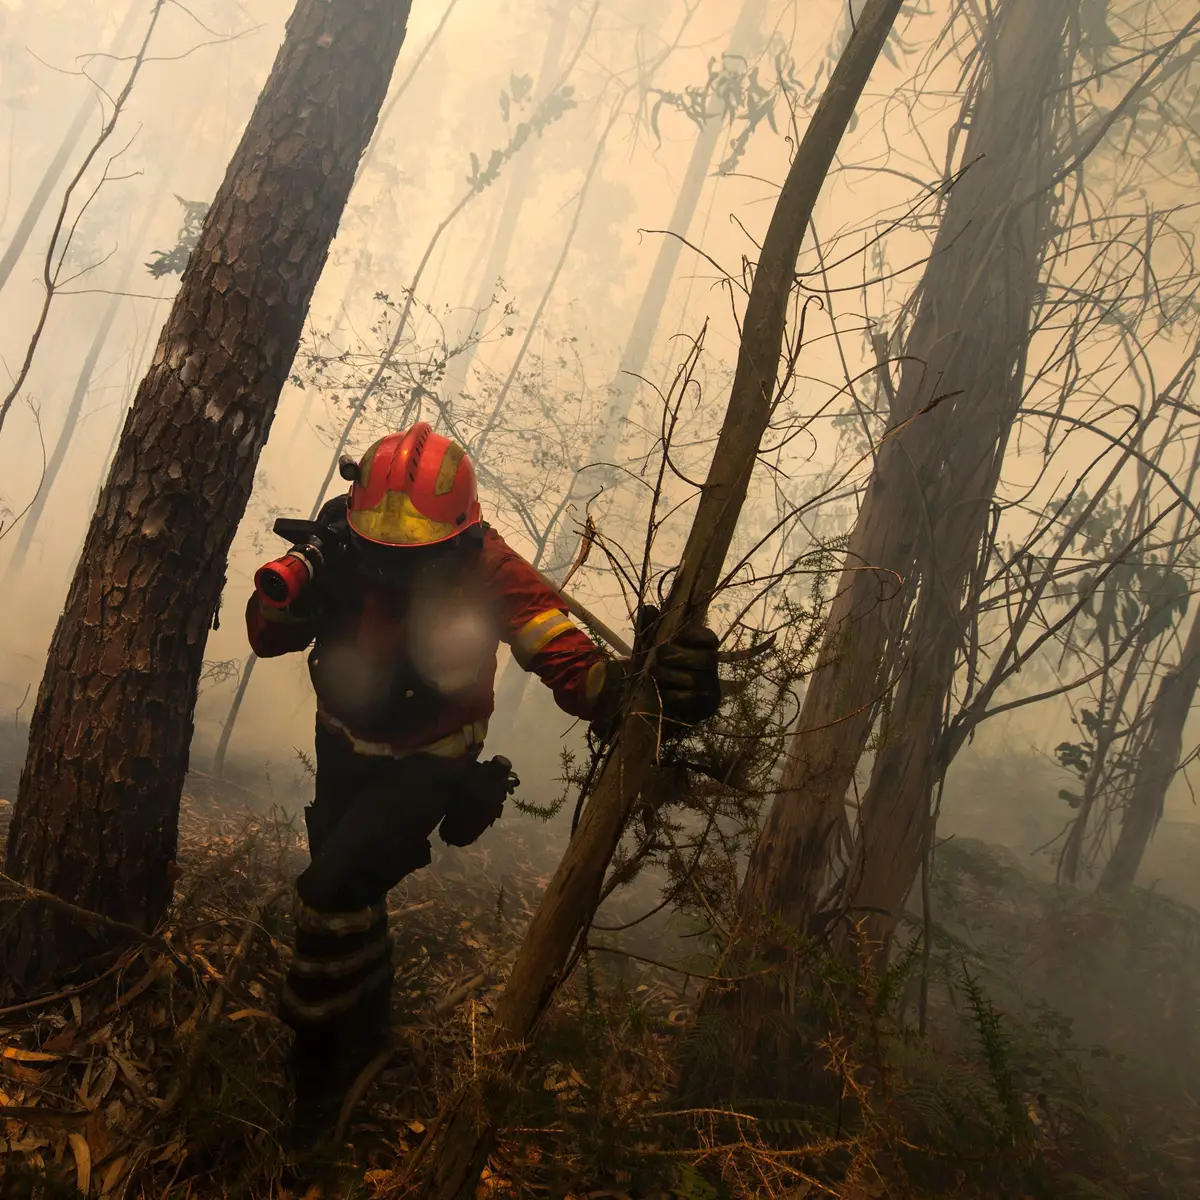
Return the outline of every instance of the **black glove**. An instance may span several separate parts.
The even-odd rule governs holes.
[[[722,701],[717,668],[718,637],[711,629],[704,628],[685,632],[658,648],[651,669],[651,675],[659,689],[664,719],[681,724],[694,725],[715,715]]]
[[[497,756],[490,760],[476,764],[468,771],[462,786],[451,799],[438,830],[439,836],[445,844],[458,847],[469,846],[479,839],[502,814],[505,799],[521,784],[508,759]]]
[[[658,647],[650,673],[658,691],[664,720],[675,727],[694,725],[713,716],[718,710],[722,699],[717,656],[719,640],[711,628],[686,630]],[[609,659],[592,720],[592,730],[603,740],[612,735],[619,720],[630,667],[628,661]],[[656,607],[642,606],[638,611],[636,641],[639,647],[651,638],[660,614]]]
[[[719,643],[717,636],[710,628],[685,630],[657,648],[650,672],[660,695],[664,720],[684,725],[694,725],[715,715],[719,708],[721,699],[717,654]],[[648,633],[659,617],[658,609],[643,605],[638,618],[639,630]]]

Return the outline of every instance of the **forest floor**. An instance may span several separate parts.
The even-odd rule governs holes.
[[[502,873],[492,869],[486,851],[457,851],[435,871],[420,872],[391,894],[389,905],[398,949],[393,1053],[349,1116],[344,1153],[332,1187],[291,1191],[285,1183],[283,1054],[287,1032],[273,1013],[290,943],[290,882],[306,860],[295,821],[233,805],[192,777],[182,808],[176,901],[158,944],[130,948],[93,981],[33,1003],[0,1010],[0,1104],[11,1111],[0,1125],[0,1196],[182,1197],[327,1195],[384,1196],[395,1192],[463,1064],[471,1064],[475,1021],[500,986],[545,878],[512,844]],[[634,1004],[645,1028],[637,1043],[592,1044],[591,1052],[637,1060],[620,1103],[632,1113],[666,1095],[668,1044],[687,1018],[686,976],[623,958],[604,980]],[[584,1082],[576,1069],[553,1060],[541,1063],[541,1093],[554,1109],[580,1109]],[[499,1148],[493,1189],[504,1191],[503,1174],[539,1163],[543,1151],[520,1136]],[[593,1008],[582,974],[565,1006]],[[616,1167],[616,1177],[584,1187],[629,1185],[629,1174]],[[554,1175],[571,1172],[569,1153],[556,1164]],[[584,1039],[606,1035],[594,1024]]]
[[[589,955],[560,996],[540,1036],[519,1101],[481,1188],[480,1197],[550,1196],[594,1200],[677,1200],[921,1197],[1179,1199],[1200,1194],[1200,1121],[1189,1078],[1200,1056],[1197,1015],[1200,914],[1146,894],[1120,914],[1068,908],[996,850],[964,841],[950,852],[937,886],[940,907],[953,915],[928,960],[931,1038],[916,1035],[913,979],[892,982],[899,1012],[881,1014],[878,988],[868,997],[869,1021],[842,1043],[847,1055],[886,1044],[887,1066],[867,1064],[860,1074],[889,1093],[877,1109],[868,1097],[852,1126],[740,1103],[693,1110],[674,1097],[676,1065],[701,981],[650,958],[704,974],[702,956],[604,935],[605,951]],[[524,842],[516,822],[499,855],[479,848],[441,853],[437,867],[412,876],[390,898],[397,963],[394,1049],[346,1115],[345,1146],[320,1184],[291,1184],[285,1150],[284,1028],[273,1013],[291,941],[290,883],[306,859],[297,825],[239,786],[220,785],[196,773],[182,807],[176,902],[158,939],[126,949],[96,979],[0,1014],[0,1197],[39,1200],[82,1195],[116,1200],[390,1198],[406,1195],[445,1098],[486,1068],[473,1051],[545,880],[545,848]],[[1011,988],[1013,948],[1029,947],[1068,984],[1054,983],[1067,1014]]]

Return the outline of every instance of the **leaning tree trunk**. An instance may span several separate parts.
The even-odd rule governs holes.
[[[129,416],[53,639],[35,710],[8,846],[8,875],[114,919],[149,929],[163,916],[171,897],[178,814],[205,642],[221,595],[229,546],[250,494],[255,468],[300,337],[304,317],[383,99],[406,28],[408,0],[298,0],[277,58],[213,204]],[[28,990],[76,965],[99,943],[99,935],[29,901],[6,925],[0,951],[9,979]]]
[[[41,216],[53,190],[60,179],[87,126],[97,116],[98,104],[95,95],[90,95],[81,105],[32,196],[0,259],[0,290],[4,287]],[[98,90],[105,87],[138,22],[147,16],[142,4],[134,2],[113,39],[111,51],[102,56],[95,75],[94,85]]]
[[[1193,622],[1176,668],[1162,679],[1148,717],[1149,727],[1137,763],[1132,791],[1127,802],[1115,848],[1103,870],[1099,884],[1100,891],[1112,892],[1127,889],[1133,885],[1150,838],[1162,815],[1167,791],[1180,766],[1184,729],[1200,683],[1200,618],[1199,614]]]
[[[1019,403],[1027,333],[1045,244],[1044,203],[1013,206],[1036,192],[1038,149],[1046,143],[1046,97],[1061,76],[1067,0],[1009,0],[1000,12],[983,79],[973,89],[963,117],[970,130],[963,158],[970,166],[953,187],[921,286],[921,299],[909,334],[889,434],[882,445],[849,543],[847,563],[830,612],[829,626],[788,752],[781,784],[750,859],[740,899],[751,946],[773,958],[788,951],[773,929],[815,934],[839,911],[881,907],[894,916],[919,862],[932,754],[955,661],[961,585],[974,560],[1009,430]],[[799,1070],[778,1076],[778,1065],[796,1061],[790,1051],[791,1025],[775,1019],[783,998],[778,980],[764,975],[705,1008],[737,1013],[720,1067],[756,1087],[763,1071],[802,1090],[811,1081]],[[863,834],[842,868],[840,888],[828,892],[834,859],[843,848],[844,803],[883,695],[892,690],[894,674],[901,675],[862,808]],[[922,532],[929,517],[941,523],[935,537],[936,559]],[[701,1085],[712,1063],[689,1069],[689,1086]],[[901,662],[901,635],[911,613],[909,644]]]
[[[839,143],[901,5],[901,0],[869,0],[792,163],[764,240],[745,313],[740,350],[726,416],[690,533],[655,638],[662,641],[703,617],[717,584],[749,486],[760,443],[770,422],[796,260],[819,193]],[[447,1112],[424,1194],[444,1200],[470,1200],[493,1144],[496,1124],[504,1118],[506,1090],[529,1040],[572,961],[574,951],[598,904],[606,870],[619,842],[631,807],[651,772],[657,745],[654,692],[643,676],[578,827],[526,933],[479,1060],[495,1067],[484,1079],[482,1094],[471,1091],[459,1097]]]

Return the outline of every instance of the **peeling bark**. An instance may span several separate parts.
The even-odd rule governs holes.
[[[102,914],[149,930],[160,920],[171,898],[170,864],[176,853],[178,813],[205,644],[221,596],[228,549],[251,492],[255,468],[300,337],[304,317],[385,94],[406,27],[408,0],[298,0],[277,58],[213,204],[128,417],[54,636],[31,724],[29,750],[15,806],[7,853],[7,874]],[[30,990],[74,967],[98,947],[95,934],[29,903],[6,924],[0,950],[11,983]]]

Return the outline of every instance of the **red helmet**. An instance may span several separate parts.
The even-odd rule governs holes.
[[[368,449],[362,458],[348,497],[348,522],[354,533],[367,541],[388,546],[422,546],[447,541],[482,521],[474,469],[463,448],[422,422],[405,431],[387,435]]]

